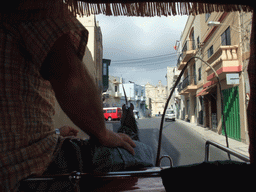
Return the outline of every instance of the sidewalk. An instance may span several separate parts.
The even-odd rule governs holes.
[[[223,145],[226,146],[226,140],[225,136],[219,134],[210,130],[207,128],[201,127],[191,123],[183,121],[184,120],[177,119],[176,121],[185,125],[192,129],[202,136],[204,140],[211,140]],[[230,138],[228,138],[229,144],[229,148],[230,148],[239,153],[245,155],[249,157],[249,151],[248,153],[249,145],[235,140]]]

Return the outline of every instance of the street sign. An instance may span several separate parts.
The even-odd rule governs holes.
[[[228,73],[230,74],[226,74],[226,77],[227,85],[238,84],[239,84],[239,73]]]

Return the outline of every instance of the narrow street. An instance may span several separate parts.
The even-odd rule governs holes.
[[[201,135],[191,129],[187,126],[181,123],[180,120],[175,120],[177,121],[164,122],[164,127],[163,131],[162,144],[161,155],[169,155],[173,160],[174,166],[186,165],[188,164],[199,163],[204,161],[205,149],[205,140],[201,136]],[[158,140],[159,130],[161,118],[159,117],[150,118],[142,119],[137,120],[139,129],[140,138],[142,142],[148,145],[153,149],[154,155],[154,159],[156,159]],[[210,147],[210,161],[219,160],[227,160],[228,158],[227,154],[213,147]],[[120,126],[120,122],[106,122],[107,128],[111,128],[116,132]],[[167,167],[169,164],[168,160],[163,160],[162,165]],[[233,161],[238,159],[232,158]]]

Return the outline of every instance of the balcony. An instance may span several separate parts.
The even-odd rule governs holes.
[[[127,97],[127,100],[130,101],[134,101],[136,99],[133,97]]]
[[[182,70],[186,64],[187,61],[196,54],[196,50],[195,41],[193,40],[187,40],[184,45],[182,49],[182,51],[178,59],[177,64],[178,70]]]
[[[122,97],[122,94],[118,92],[115,92],[114,97],[119,98],[117,97]]]
[[[141,96],[137,95],[136,94],[135,99],[136,101],[141,100]]]
[[[187,76],[183,81],[183,82],[179,84],[178,91],[180,95],[188,95],[188,94],[196,91],[197,89],[196,80],[196,76]]]
[[[216,71],[219,76],[220,80],[225,79],[227,73],[237,73],[242,71],[242,65],[239,64],[239,62],[237,54],[238,45],[235,45],[231,46],[220,46],[219,48],[207,61]],[[209,67],[206,68],[207,75],[207,79],[208,81],[212,81],[215,79],[215,75],[211,68]]]
[[[173,78],[176,80],[180,74],[180,71],[176,68],[174,68],[174,74],[173,72],[174,76]]]

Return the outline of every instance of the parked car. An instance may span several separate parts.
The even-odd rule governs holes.
[[[121,108],[117,107],[113,107],[111,108],[103,108],[104,116],[105,120],[111,121],[112,120],[120,120],[122,116],[122,112]]]
[[[133,110],[134,115],[135,119],[139,119],[140,118],[139,113],[139,111],[135,110]]]
[[[174,110],[167,110],[165,116],[165,121],[170,120],[176,121],[175,120],[176,116]]]

